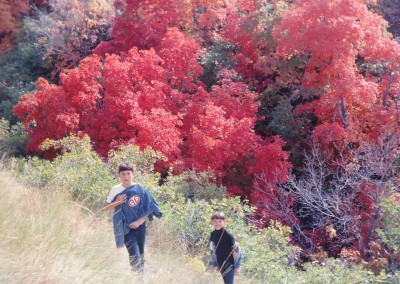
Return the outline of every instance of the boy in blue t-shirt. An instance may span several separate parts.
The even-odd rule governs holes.
[[[115,238],[117,247],[126,247],[128,251],[131,268],[133,272],[142,272],[144,264],[144,248],[146,236],[146,226],[145,221],[148,217],[151,219],[153,215],[160,218],[162,214],[158,205],[149,191],[142,186],[133,182],[133,167],[128,164],[119,164],[118,175],[121,183],[115,186],[111,189],[104,207],[106,211],[114,209],[113,221]]]

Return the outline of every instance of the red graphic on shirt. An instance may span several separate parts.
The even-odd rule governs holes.
[[[133,207],[139,204],[140,200],[140,196],[138,195],[134,195],[136,196],[131,197],[128,202],[128,205],[132,207]]]

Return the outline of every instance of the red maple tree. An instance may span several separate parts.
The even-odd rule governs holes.
[[[73,133],[87,133],[91,138],[97,151],[105,157],[109,150],[125,143],[133,143],[144,148],[148,146],[166,155],[169,165],[176,173],[187,169],[210,170],[217,174],[220,182],[241,163],[246,169],[245,175],[251,177],[263,171],[273,172],[279,167],[283,176],[289,165],[286,161],[287,155],[282,151],[283,141],[278,138],[266,140],[256,135],[253,129],[258,104],[254,100],[255,94],[249,91],[245,84],[231,79],[234,75],[227,71],[222,71],[219,83],[208,93],[196,79],[202,70],[197,60],[201,47],[189,37],[176,29],[169,29],[162,40],[159,53],[154,50],[139,50],[133,47],[128,53],[121,55],[107,55],[104,60],[96,55],[84,59],[76,69],[66,70],[60,75],[60,85],[52,85],[42,79],[37,83],[38,91],[34,94],[25,95],[14,109],[16,115],[22,119],[29,132],[31,139],[28,146],[30,150],[40,151],[39,146],[46,138],[57,139]],[[234,182],[226,180],[228,186],[236,186]]]
[[[389,77],[395,72],[400,62],[398,56],[400,47],[385,30],[387,24],[380,16],[371,12],[367,7],[365,1],[361,0],[356,1],[337,0],[333,1],[295,1],[294,7],[283,14],[280,25],[276,26],[273,34],[278,44],[277,53],[288,58],[294,55],[304,54],[309,57],[302,83],[302,88],[318,90],[320,98],[302,107],[298,111],[311,110],[318,117],[320,124],[313,133],[318,140],[324,141],[324,148],[330,144],[330,149],[338,146],[335,141],[339,139],[344,143],[357,143],[364,140],[372,140],[393,127],[397,123],[394,104],[390,106],[385,102],[383,89],[387,89]],[[387,92],[395,93],[399,84],[393,83]],[[361,69],[367,65],[375,66],[374,72]]]
[[[28,14],[29,10],[28,0],[20,0],[16,1],[6,0],[0,2],[0,17],[1,21],[0,30],[0,55],[4,54],[10,50],[13,45],[12,41],[14,40],[16,35],[22,24],[20,17],[24,14]]]

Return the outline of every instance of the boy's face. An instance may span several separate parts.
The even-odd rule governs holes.
[[[223,228],[225,226],[226,222],[225,220],[221,219],[212,219],[212,222],[211,220],[213,227],[216,229],[214,230],[219,230]]]
[[[123,186],[126,187],[132,185],[133,175],[132,171],[126,170],[128,171],[123,171],[119,172],[119,178]]]

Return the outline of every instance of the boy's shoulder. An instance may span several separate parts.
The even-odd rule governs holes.
[[[140,184],[136,183],[124,189],[122,193],[129,195],[136,195],[136,194],[144,197],[147,196],[151,196],[151,193],[143,186]]]
[[[214,229],[210,234],[212,236],[223,236],[225,235],[232,236],[232,235],[224,226],[223,229],[219,230]]]
[[[224,239],[234,239],[234,237],[232,233],[224,227],[223,229],[223,233]]]
[[[123,188],[122,183],[120,183],[115,185],[110,189],[112,190],[121,189],[122,188],[123,190],[124,186]]]
[[[121,183],[116,185],[115,185],[111,188],[110,193],[110,195],[114,195],[114,196],[119,194],[123,191],[124,191],[125,188],[123,187]]]
[[[145,187],[138,183],[135,183],[130,186],[126,188],[125,189],[125,190],[130,191],[147,191]]]
[[[122,184],[118,184],[114,186],[113,186],[110,191],[108,196],[107,201],[109,203],[113,202],[113,201],[116,197],[119,194],[124,190],[124,186],[123,188]]]

